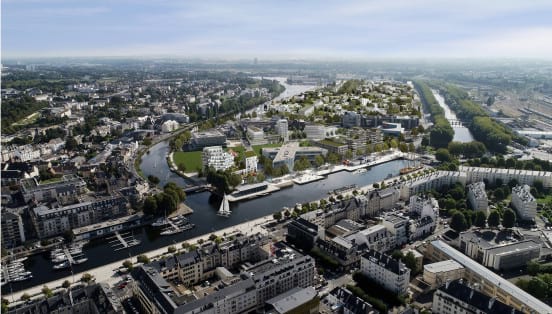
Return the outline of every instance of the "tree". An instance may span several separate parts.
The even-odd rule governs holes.
[[[125,267],[128,271],[129,269],[129,271],[133,269],[133,265],[131,261],[130,260],[126,260],[122,263],[123,267]]]
[[[499,201],[504,199],[505,197],[503,190],[500,188],[498,188],[494,190],[493,194],[496,199],[497,200]]]
[[[486,226],[486,222],[487,218],[486,213],[483,211],[477,211],[475,215],[474,225],[478,227],[483,228]]]
[[[314,161],[316,166],[319,167],[323,165],[324,163],[324,158],[320,155],[316,155]]]
[[[168,253],[169,253],[171,254],[176,252],[177,250],[175,246],[169,246],[168,249]]]
[[[91,281],[92,279],[92,275],[88,273],[86,273],[82,275],[81,280],[83,282],[87,283]]]
[[[438,161],[444,162],[448,162],[452,160],[452,158],[448,150],[444,148],[441,148],[437,149],[435,156]]]
[[[53,292],[52,291],[48,286],[44,285],[42,289],[42,293],[44,294],[46,298],[49,298],[53,296]]]
[[[150,260],[146,255],[142,254],[137,256],[137,262],[140,263],[146,264],[150,263]]]
[[[231,187],[234,188],[240,184],[241,184],[242,180],[242,177],[239,175],[234,173],[230,175],[228,179],[228,182]]]
[[[491,227],[498,227],[500,223],[500,215],[497,210],[493,210],[489,215],[487,222],[490,228]]]
[[[148,181],[152,183],[153,184],[159,184],[160,180],[159,178],[153,175],[149,175],[148,177]]]
[[[465,231],[468,227],[465,216],[460,212],[456,212],[452,217],[451,222],[450,224],[451,228],[458,232]]]
[[[66,280],[62,283],[62,287],[66,289],[70,287],[71,285],[71,283],[67,280]]]
[[[282,213],[280,212],[276,212],[273,214],[273,218],[278,221],[282,219]]]
[[[512,228],[514,225],[516,220],[516,216],[515,212],[511,209],[506,209],[503,214],[502,225],[506,228]]]
[[[509,185],[510,189],[518,185],[519,185],[519,181],[516,179],[515,178],[511,179],[508,183],[508,187]]]
[[[287,218],[289,218],[291,214],[289,210],[287,210],[284,212],[284,216]]]
[[[540,269],[540,264],[537,262],[533,260],[530,260],[527,264],[527,271],[530,275],[535,276],[539,273]]]
[[[26,301],[30,299],[30,295],[26,293],[25,293],[19,298],[23,301]],[[2,313],[4,313],[3,311]]]
[[[413,253],[409,251],[402,259],[403,263],[411,270],[411,274],[414,275],[418,273],[419,272],[418,265],[418,264],[415,257]]]
[[[71,136],[70,136],[66,138],[65,149],[69,151],[72,151],[78,148],[78,144],[75,138]]]

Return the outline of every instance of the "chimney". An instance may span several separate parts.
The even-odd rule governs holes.
[[[446,289],[448,289],[450,284],[450,280],[447,280],[445,286]]]

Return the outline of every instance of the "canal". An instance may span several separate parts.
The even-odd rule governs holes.
[[[159,236],[158,231],[154,231],[147,227],[133,230],[134,236],[141,241],[140,245],[127,250],[115,251],[106,240],[97,241],[85,246],[84,252],[89,259],[86,263],[73,266],[73,272],[78,273],[112,262],[165,246],[218,230],[279,211],[285,206],[291,208],[297,203],[310,202],[326,196],[328,192],[340,187],[351,184],[362,186],[381,181],[390,175],[397,176],[401,168],[407,166],[407,162],[403,160],[397,160],[375,166],[363,174],[354,174],[344,171],[332,174],[323,180],[304,185],[296,185],[292,187],[283,189],[267,196],[238,203],[231,203],[232,214],[228,219],[216,215],[221,200],[207,192],[188,195],[185,203],[194,209],[194,213],[188,219],[197,226],[193,229],[171,236]],[[38,285],[70,275],[70,270],[54,271],[47,254],[31,256],[25,263],[27,270],[31,271],[34,277],[30,280],[23,282],[7,284],[2,287],[2,293],[8,293]],[[166,158],[169,148],[167,141],[154,145],[148,153],[144,154],[140,167],[145,175],[155,175],[161,179],[160,186],[172,181],[183,187],[188,182],[170,171],[166,162]]]
[[[462,143],[474,141],[474,138],[468,128],[462,125],[454,124],[451,123],[454,133],[453,141],[462,142]],[[440,106],[444,109],[445,113],[445,118],[450,121],[457,121],[457,117],[455,113],[450,108],[446,103],[443,96],[440,95],[437,90],[432,90],[434,96]]]

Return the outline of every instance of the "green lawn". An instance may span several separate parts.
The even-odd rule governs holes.
[[[264,148],[271,148],[280,147],[283,145],[279,143],[275,144],[273,144],[257,145],[253,146],[253,149],[257,155],[258,156],[262,155],[261,154],[261,149]]]
[[[177,168],[180,163],[184,163],[186,168],[186,172],[194,172],[202,167],[202,151],[194,151],[190,152],[174,152],[173,157],[174,161]]]
[[[538,198],[537,201],[538,204],[552,204],[552,195],[547,195],[546,197]]]

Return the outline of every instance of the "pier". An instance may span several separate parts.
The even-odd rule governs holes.
[[[63,250],[68,262],[69,262],[71,265],[75,263],[74,259],[69,250],[66,246]]]
[[[124,249],[140,244],[140,241],[135,239],[133,235],[128,234],[124,236],[122,235],[117,231],[115,233],[115,237],[111,238],[112,239],[110,242],[115,251],[123,250]]]

